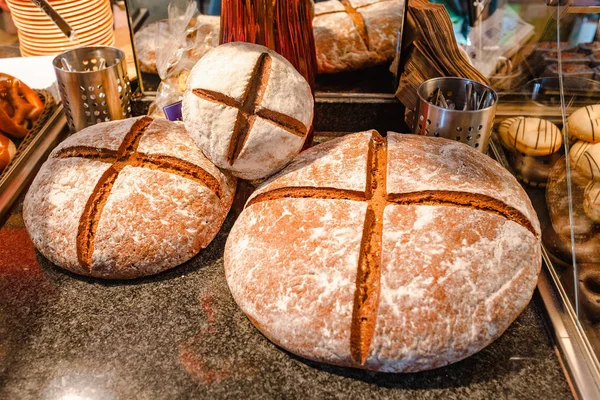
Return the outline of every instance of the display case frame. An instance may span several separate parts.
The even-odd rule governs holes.
[[[571,242],[563,244],[571,248],[572,260],[559,260],[553,247],[546,235],[546,229],[554,231],[556,213],[548,210],[557,208],[555,204],[546,203],[548,196],[545,188],[533,188],[529,182],[522,182],[532,200],[544,229],[542,254],[544,266],[538,282],[538,291],[546,313],[546,320],[574,390],[581,399],[595,399],[600,397],[600,342],[583,310],[580,287],[582,278],[578,265],[575,233],[573,223],[573,209],[582,209],[574,205],[575,199],[570,189],[564,193],[568,202],[568,220]],[[574,142],[567,128],[563,129],[570,115],[580,108],[600,102],[600,83],[574,78],[565,72],[562,66],[568,64],[573,55],[569,51],[582,49],[579,41],[565,27],[584,20],[591,15],[596,24],[594,41],[598,41],[598,6],[582,6],[572,2],[568,4],[554,4],[549,2],[548,7],[550,18],[544,33],[546,37],[553,34],[556,43],[558,62],[558,75],[553,78],[538,77],[539,81],[552,80],[552,87],[545,91],[538,91],[533,85],[516,92],[502,92],[497,110],[497,123],[491,150],[495,158],[506,168],[519,177],[521,171],[517,171],[520,167],[511,162],[510,153],[519,153],[499,139],[499,127],[504,120],[517,116],[529,118],[537,118],[560,126],[563,137],[563,147],[557,151],[567,155],[552,164],[549,168],[563,168],[566,172],[568,185],[573,185],[571,174],[574,167],[568,163],[570,147]],[[551,173],[548,180],[543,185],[557,186]]]

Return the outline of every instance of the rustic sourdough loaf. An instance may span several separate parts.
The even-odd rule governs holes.
[[[228,237],[224,256],[226,277],[234,299],[261,332],[278,345],[298,355],[322,362],[386,372],[407,372],[435,368],[460,360],[478,351],[500,336],[526,306],[531,298],[541,265],[539,222],[527,196],[514,177],[494,161],[465,145],[443,139],[389,133],[386,140],[375,131],[354,134],[319,145],[302,153],[286,168],[263,184],[251,197]]]
[[[312,122],[314,104],[309,84],[286,59],[265,47],[247,43],[235,42],[219,46],[205,55],[193,68],[188,79],[183,99],[183,119],[186,127],[195,143],[201,148],[205,155],[219,167],[231,171],[233,175],[246,179],[261,179],[281,169],[300,152]]]
[[[318,73],[331,73],[361,69],[392,61],[395,55],[398,31],[402,23],[404,2],[397,0],[332,0],[315,4],[315,15],[313,22],[318,69]]]
[[[67,139],[54,150],[36,177],[25,198],[23,214],[26,227],[37,249],[52,262],[75,273],[106,278],[132,278],[157,273],[187,261],[201,249],[207,246],[219,230],[231,205],[235,188],[235,179],[223,173],[208,161],[192,142],[183,127],[167,120],[142,117],[100,124],[85,129]]]

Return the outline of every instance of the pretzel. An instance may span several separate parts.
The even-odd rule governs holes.
[[[0,73],[0,131],[17,138],[23,138],[44,109],[44,105],[35,91],[34,91],[18,79],[6,74]]]

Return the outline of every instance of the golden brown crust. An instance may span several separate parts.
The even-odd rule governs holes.
[[[423,191],[414,193],[390,194],[388,198],[390,202],[397,204],[448,205],[459,207],[464,207],[473,209],[482,210],[500,215],[508,220],[513,221],[524,227],[537,237],[536,231],[531,222],[526,216],[516,209],[507,205],[503,202],[489,196],[473,193],[446,191],[441,190],[439,191]]]
[[[581,140],[592,143],[596,143],[600,141],[600,106],[595,104],[583,107],[576,110],[568,117],[567,123],[569,135]]]
[[[498,129],[498,133],[502,143],[505,147],[511,150],[516,151],[524,155],[533,156],[546,156],[556,152],[562,147],[562,134],[556,125],[546,120],[538,118],[522,117],[513,117],[505,120],[501,123]]]

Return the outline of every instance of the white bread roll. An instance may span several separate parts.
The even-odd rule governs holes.
[[[284,167],[300,152],[312,123],[314,103],[309,85],[286,59],[265,47],[247,43],[236,42],[222,45],[206,54],[193,68],[188,79],[183,99],[183,118],[186,128],[194,141],[214,164],[229,171],[235,176],[250,180],[259,179],[269,176]]]

